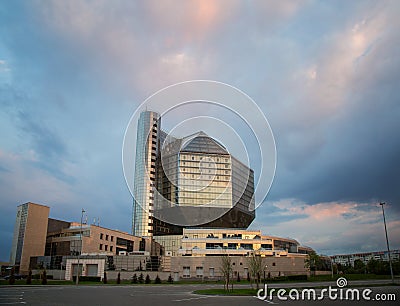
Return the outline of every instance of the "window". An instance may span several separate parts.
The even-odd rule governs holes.
[[[103,245],[101,244],[100,243],[99,250],[102,250],[103,249]]]
[[[113,252],[113,246],[110,246],[110,252]]]
[[[102,241],[103,237],[103,233],[100,233],[100,238]]]
[[[272,266],[276,266],[276,263],[274,262],[273,261]]]
[[[190,267],[188,266],[184,266],[183,269],[183,277],[190,277]]]
[[[196,277],[203,277],[203,267],[196,267]]]
[[[105,245],[105,251],[108,251],[108,245]]]
[[[215,272],[214,268],[209,268],[209,277],[214,277],[215,276]]]
[[[114,240],[114,236],[111,236],[111,242],[115,241]]]
[[[172,246],[175,246],[175,241],[172,241]]]
[[[106,239],[104,239],[108,241],[109,237],[108,233],[107,235],[106,233]]]

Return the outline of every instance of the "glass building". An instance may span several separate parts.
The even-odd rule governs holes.
[[[198,227],[247,228],[255,217],[254,204],[254,171],[232,156],[223,145],[203,132],[199,132],[183,138],[177,138],[170,135],[161,130],[161,121],[158,113],[146,111],[141,114],[138,122],[136,156],[134,183],[134,199],[133,234],[139,236],[166,235],[181,234],[184,227]]]

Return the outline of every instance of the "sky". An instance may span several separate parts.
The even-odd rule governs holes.
[[[276,176],[268,195],[256,212],[257,216],[251,227],[270,235],[295,238],[302,244],[313,247],[318,253],[330,255],[386,249],[380,202],[384,200],[391,249],[400,249],[400,105],[399,100],[400,60],[398,49],[400,42],[400,1],[207,1],[37,1],[0,1],[0,261],[8,261],[17,205],[30,201],[51,206],[50,217],[78,221],[83,207],[90,221],[98,217],[102,226],[131,232],[132,197],[124,180],[121,157],[124,133],[132,114],[146,98],[166,86],[189,80],[214,80],[235,86],[251,97],[267,117],[275,137],[277,154]]]

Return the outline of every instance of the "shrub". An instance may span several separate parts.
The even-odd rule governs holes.
[[[145,282],[146,284],[150,284],[151,282],[151,280],[148,274],[146,276]]]
[[[9,283],[11,285],[15,284],[15,269],[16,268],[12,267],[10,272]]]
[[[290,275],[286,277],[289,279],[287,280],[307,280],[307,275]]]
[[[42,274],[42,279],[41,283],[42,285],[46,285],[47,283],[47,274],[45,269]]]
[[[161,284],[161,280],[158,275],[157,275],[154,282],[156,284]]]
[[[26,280],[26,284],[29,285],[32,283],[32,272],[30,269]]]
[[[138,279],[136,273],[132,276],[131,283],[134,284],[138,283]]]
[[[107,274],[105,270],[104,272],[103,283],[106,284],[107,284]]]
[[[138,281],[138,283],[143,284],[144,282],[144,277],[142,272],[139,276]]]
[[[172,284],[173,283],[173,279],[171,275],[172,274],[170,274],[167,281],[168,281],[168,283]]]

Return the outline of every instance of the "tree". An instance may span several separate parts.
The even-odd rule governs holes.
[[[32,272],[30,268],[26,281],[26,284],[29,285],[32,283]]]
[[[315,251],[311,251],[313,252],[310,252],[305,260],[305,268],[307,268],[310,270],[310,274],[315,275],[315,271],[317,270],[317,266],[319,266],[321,259],[320,261],[320,257]]]
[[[145,281],[146,284],[150,284],[151,282],[151,281],[150,277],[147,273]]]
[[[366,269],[366,266],[362,260],[358,259],[354,261],[354,267],[355,273],[365,273]]]
[[[106,284],[107,284],[107,274],[105,270],[104,272],[103,283]]]
[[[131,283],[134,284],[138,283],[138,279],[136,273],[132,276]]]
[[[221,257],[220,270],[224,278],[224,288],[227,292],[229,289],[230,277],[232,273],[232,260],[230,256],[229,255],[225,255]]]
[[[15,284],[15,269],[16,268],[12,267],[10,272],[9,283],[11,285]]]
[[[47,283],[47,273],[45,269],[42,274],[42,279],[41,283],[42,285],[46,285]]]
[[[248,258],[249,274],[250,272],[251,285],[253,289],[253,285],[252,281],[255,281],[257,290],[259,289],[259,287],[262,271],[263,273],[263,261],[260,255],[255,252],[251,252],[251,253]]]
[[[117,276],[117,282],[116,280],[117,284],[119,284],[121,283],[120,273],[120,271]]]
[[[171,275],[172,274],[170,274],[167,281],[168,281],[168,283],[172,284],[173,283],[173,279]]]
[[[154,282],[156,284],[161,284],[161,280],[158,275],[157,273],[157,275]]]
[[[138,281],[138,283],[143,284],[144,282],[144,277],[142,272],[139,276]]]

